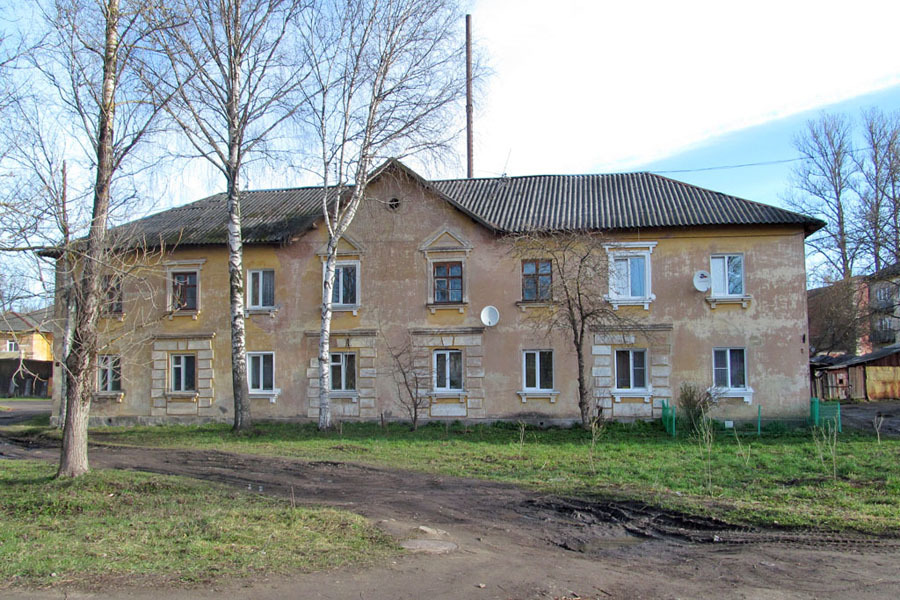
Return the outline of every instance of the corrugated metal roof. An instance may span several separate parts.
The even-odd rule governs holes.
[[[434,181],[430,184],[472,213],[480,216],[488,225],[500,231],[513,232],[528,230],[589,230],[726,225],[791,224],[804,226],[808,231],[815,231],[825,224],[821,221],[790,211],[717,192],[649,173],[622,173],[618,174],[532,176]]]
[[[649,173],[530,176],[426,181],[395,159],[376,169],[377,174],[393,166],[405,170],[418,181],[436,191],[452,204],[486,226],[500,232],[519,232],[529,230],[615,230],[644,228],[722,225],[762,225],[779,224],[800,225],[809,233],[825,226],[823,222],[794,212],[720,193]],[[321,215],[321,187],[249,191],[242,193],[242,226],[245,243],[283,243],[310,227]],[[149,246],[172,245],[224,244],[226,240],[227,208],[224,193],[216,195],[117,227],[114,232],[128,240],[143,239]]]
[[[50,306],[27,313],[21,313],[13,311],[8,311],[0,314],[0,331],[15,332],[26,332],[31,331],[48,332],[52,332],[52,324],[54,308]]]

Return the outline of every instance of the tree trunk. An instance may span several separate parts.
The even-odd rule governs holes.
[[[334,287],[335,269],[337,249],[340,238],[336,236],[330,236],[327,247],[321,313],[320,338],[318,352],[319,380],[319,407],[318,430],[328,430],[331,426],[330,390],[331,386],[330,373],[330,328],[332,316],[332,291]]]
[[[108,0],[106,10],[105,50],[103,60],[103,79],[97,143],[97,170],[92,218],[85,251],[82,257],[82,273],[75,290],[76,305],[74,335],[66,363],[68,367],[66,397],[67,407],[58,477],[76,477],[87,472],[89,468],[87,454],[87,427],[91,401],[91,381],[98,338],[97,324],[100,302],[99,286],[100,270],[105,249],[111,183],[113,168],[114,124],[117,75],[118,30],[119,6],[118,0]]]
[[[575,345],[578,364],[578,386],[579,400],[578,400],[582,423],[583,427],[587,428],[590,427],[591,417],[591,405],[589,395],[589,391],[587,388],[585,378],[584,351],[582,340],[578,340]]]
[[[243,270],[242,263],[242,239],[239,185],[237,169],[232,169],[228,175],[228,209],[229,213],[228,232],[231,334],[232,360],[232,382],[234,401],[234,418],[233,431],[238,432],[247,430],[251,425],[251,417],[248,399],[249,394],[247,372],[245,334]]]

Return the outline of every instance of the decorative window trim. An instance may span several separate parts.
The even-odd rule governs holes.
[[[263,314],[268,313],[274,315],[278,308],[274,302],[275,273],[275,269],[271,268],[259,268],[257,269],[248,269],[246,272],[246,280],[248,284],[246,291],[246,310],[248,314]],[[263,301],[264,279],[264,273],[272,272],[273,302],[271,305],[265,304],[252,304],[253,290],[253,274],[259,273],[259,288],[258,293],[260,301]]]
[[[748,353],[746,347],[731,346],[727,347],[714,347],[711,354],[712,364],[713,385],[707,389],[715,398],[740,398],[747,404],[752,404],[752,399],[754,392],[753,388],[749,385],[749,368]],[[731,365],[730,350],[739,350],[743,351],[744,359],[744,376],[745,386],[738,388],[727,386],[717,386],[715,383],[715,373],[716,369],[715,356],[716,351],[722,351],[726,351],[726,355],[728,362],[728,377],[730,383],[731,375]]]
[[[352,304],[342,304],[332,302],[332,312],[351,312],[356,317],[361,306],[362,293],[361,286],[361,264],[359,259],[354,260],[337,260],[335,263],[335,270],[334,285],[339,284],[338,271],[339,267],[351,266],[355,266],[356,280],[356,302]],[[325,275],[327,264],[323,261],[322,268],[322,282],[324,287]],[[334,286],[331,291],[334,293]]]
[[[610,392],[615,402],[619,403],[624,398],[640,398],[646,403],[652,402],[653,390],[651,381],[650,362],[650,353],[648,348],[618,348],[613,350],[613,371],[612,375],[613,381],[613,387]],[[629,352],[629,381],[632,382],[634,375],[634,362],[633,357],[635,352],[643,352],[644,356],[644,369],[645,387],[618,388],[618,352]]]
[[[427,299],[426,306],[433,315],[438,310],[456,310],[460,313],[464,313],[469,303],[469,276],[467,259],[473,248],[472,244],[457,232],[445,227],[440,229],[425,240],[419,249],[425,256],[426,260]],[[441,262],[460,262],[462,267],[462,302],[452,303],[436,302],[434,292],[434,263]],[[444,235],[450,236],[459,245],[449,246],[431,246]]]
[[[649,305],[657,298],[652,291],[652,263],[651,256],[658,242],[650,241],[646,242],[613,242],[602,245],[607,252],[608,262],[608,294],[603,297],[616,311],[621,306],[643,306],[644,310],[649,310]],[[614,260],[628,257],[643,257],[645,265],[644,284],[646,294],[640,297],[624,296],[618,296],[613,294],[615,274]]]
[[[166,270],[166,306],[169,313],[168,317],[170,320],[177,316],[189,316],[196,320],[201,312],[202,306],[202,267],[207,260],[203,258],[201,259],[167,261],[165,264]],[[195,309],[181,309],[175,310],[173,305],[174,293],[174,282],[173,277],[174,273],[187,272],[196,272],[197,284],[197,305]]]
[[[432,351],[432,387],[430,395],[434,397],[459,397],[462,402],[466,394],[465,385],[465,377],[464,356],[462,350],[451,348],[441,348]],[[449,387],[451,383],[450,368],[450,357],[451,353],[457,353],[460,357],[460,388],[455,388]],[[445,363],[446,367],[445,379],[446,381],[446,387],[439,388],[437,385],[438,368],[437,370],[437,358],[439,354],[446,355]]]

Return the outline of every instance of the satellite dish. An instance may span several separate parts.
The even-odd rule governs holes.
[[[486,326],[490,327],[494,326],[498,323],[500,316],[498,309],[491,305],[484,307],[480,314],[481,322]]]
[[[709,290],[710,286],[710,273],[704,270],[698,270],[693,277],[693,285],[696,290],[700,292],[705,292]]]

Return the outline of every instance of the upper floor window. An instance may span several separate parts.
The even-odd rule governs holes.
[[[356,391],[356,355],[353,353],[331,353],[331,389],[334,391]]]
[[[253,393],[274,392],[274,353],[270,352],[253,352],[247,353],[248,365],[248,375],[249,391]]]
[[[275,301],[275,274],[274,270],[251,270],[249,273],[249,308],[270,308],[274,307]]]
[[[433,279],[434,303],[463,303],[463,263],[460,261],[452,262],[437,262],[433,263]]]
[[[608,255],[609,285],[609,292],[606,298],[612,305],[614,309],[618,309],[619,305],[643,305],[645,309],[649,309],[649,305],[655,298],[651,289],[651,255],[657,242],[619,242],[605,245]]]
[[[724,254],[722,255],[712,255],[711,260],[711,277],[712,295],[717,297],[726,296],[743,296],[745,292],[744,279],[744,269],[743,256],[739,254]]]
[[[746,357],[744,348],[715,348],[713,352],[714,386],[726,390],[747,388]]]
[[[534,260],[522,260],[522,300],[528,302],[550,301],[552,292],[552,265],[550,259],[538,259]]]
[[[616,382],[616,389],[621,390],[642,390],[647,389],[647,351],[644,349],[630,349],[626,350],[617,350],[615,354]]]
[[[116,315],[122,314],[123,310],[123,296],[121,282],[121,277],[117,275],[104,275],[102,280],[103,298],[102,312],[105,314]]]
[[[461,392],[463,388],[462,363],[462,352],[458,350],[435,350],[433,357],[433,385],[434,391],[443,392]]]
[[[198,311],[199,303],[198,271],[172,271],[170,275],[171,279],[171,309],[175,311]]]
[[[121,391],[121,373],[120,360],[119,356],[111,355],[101,355],[96,359],[98,360],[97,375],[97,390],[100,392],[116,392]]]
[[[12,339],[6,340],[6,352],[18,352],[20,348],[18,342]]]
[[[528,392],[545,391],[553,391],[553,352],[550,350],[527,350],[523,352],[523,369],[524,391]]]
[[[174,392],[185,392],[196,391],[196,356],[192,354],[174,354],[170,356],[170,390]]]
[[[359,304],[359,266],[358,262],[346,262],[342,263],[336,263],[334,281],[332,292],[332,304],[340,306],[355,306]]]

